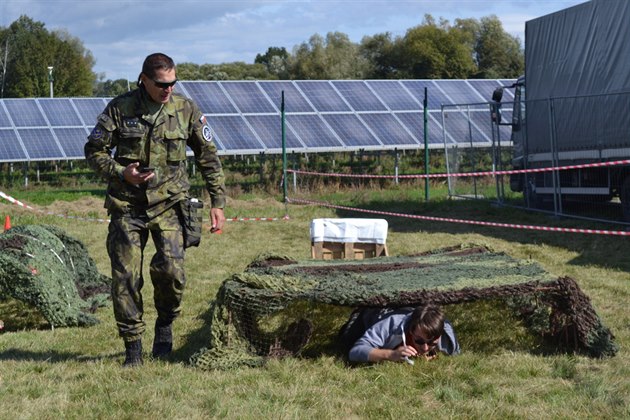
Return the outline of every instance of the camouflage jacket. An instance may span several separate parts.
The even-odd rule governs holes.
[[[212,201],[212,207],[221,208],[225,206],[224,174],[210,130],[202,113],[192,101],[180,95],[173,94],[170,100],[158,111],[159,105],[150,100],[143,87],[114,98],[99,117],[84,148],[86,158],[92,168],[109,182],[105,206],[111,212],[124,212],[134,210],[146,210],[149,217],[156,216],[186,197],[190,186],[186,170],[186,145],[193,151]],[[125,182],[122,175],[125,167],[133,162],[140,162],[140,166],[154,167],[155,176],[147,183],[137,186]]]

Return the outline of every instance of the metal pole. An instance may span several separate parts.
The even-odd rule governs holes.
[[[399,183],[399,177],[398,179],[399,171],[399,154],[397,149],[395,149],[395,184],[398,185]]]
[[[2,63],[3,67],[2,82],[0,93],[0,98],[4,98],[4,90],[5,84],[6,74],[8,55],[8,44],[9,38],[7,37],[5,41],[4,59]]]
[[[548,98],[549,126],[550,124],[550,136],[551,156],[552,166],[555,168],[559,167],[559,158],[557,144],[556,140],[554,100],[553,98]],[[552,177],[552,182],[554,193],[553,192],[554,206],[554,212],[555,216],[563,214],[562,203],[562,193],[559,170],[555,169],[551,173]]]
[[[446,169],[449,174],[451,173],[449,158],[449,152],[447,146],[446,131],[445,107],[443,103],[441,106],[441,116],[442,132],[444,148]],[[452,179],[449,175],[447,178],[448,191],[449,197],[453,195],[453,191],[454,187],[453,186]],[[457,145],[455,145],[450,149],[455,149],[457,152]],[[457,160],[457,156],[455,156],[455,160]]]
[[[471,160],[473,171],[477,171],[476,165],[475,152],[473,140],[472,135],[472,125],[470,117],[470,108],[471,107],[467,106],[467,110],[468,126],[469,134],[468,132],[470,142]],[[473,177],[473,186],[474,196],[476,200],[478,198],[477,181],[477,177]]]
[[[48,66],[48,74],[50,86],[50,98],[53,98],[53,66]]]
[[[282,90],[281,95],[281,122],[282,144],[282,148],[283,170],[283,197],[284,203],[287,203],[287,196],[288,198],[287,189],[287,167],[286,144],[285,119],[285,105],[284,90]]]
[[[490,120],[492,137],[493,163],[492,161],[493,173],[496,170],[502,171],[501,154],[500,127],[500,121],[499,117],[500,113],[499,107],[501,103],[489,103],[490,111]],[[495,177],[497,200],[501,204],[504,200],[503,179],[501,175],[494,175]],[[497,115],[496,119],[492,118],[492,115]]]
[[[292,174],[293,186],[293,190],[296,195],[297,192],[297,179],[296,174],[294,171]],[[295,152],[293,152],[293,157],[292,161],[293,165],[293,170],[296,170],[297,167],[296,162],[297,158]]]
[[[428,202],[429,200],[429,177],[428,179],[429,171],[429,162],[428,139],[427,127],[428,125],[428,101],[427,86],[424,89],[423,111],[424,133],[425,160],[425,175],[428,175],[425,179],[425,201]]]

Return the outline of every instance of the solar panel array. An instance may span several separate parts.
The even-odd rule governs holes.
[[[281,96],[284,91],[285,111],[285,136],[287,152],[315,152],[373,150],[415,149],[424,147],[423,101],[425,87],[428,94],[428,143],[430,148],[459,145],[469,146],[471,137],[476,145],[491,145],[492,137],[487,103],[495,88],[512,84],[513,80],[316,80],[312,81],[182,81],[175,86],[178,92],[193,99],[199,106],[210,124],[220,154],[227,155],[270,153],[275,154],[282,152]],[[6,162],[83,159],[83,145],[99,114],[105,107],[110,98],[35,98],[31,99],[0,99],[0,162]],[[443,131],[442,105],[479,104],[475,107],[456,107],[446,109],[447,129]],[[507,89],[502,101],[508,103],[514,98]],[[509,139],[509,130],[503,127],[502,139]]]

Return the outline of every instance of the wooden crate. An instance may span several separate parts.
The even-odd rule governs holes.
[[[317,259],[329,260],[344,259],[353,259],[360,260],[368,258],[372,258],[382,256],[388,256],[387,246],[384,244],[349,242],[311,242],[312,254],[312,258]]]

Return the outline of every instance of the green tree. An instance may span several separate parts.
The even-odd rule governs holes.
[[[369,62],[367,78],[374,79],[392,79],[400,77],[400,66],[401,38],[392,38],[392,34],[388,32],[369,36],[363,37],[360,44],[360,51],[362,56]]]
[[[369,73],[370,66],[368,60],[362,55],[358,44],[351,42],[346,34],[338,32],[327,33],[326,39],[317,34],[311,36],[308,43],[303,43],[295,47],[293,55],[290,59],[290,76],[294,79],[362,79]]]
[[[8,50],[6,64],[6,76],[4,80],[4,97],[45,97],[50,94],[48,66],[53,66],[54,96],[90,96],[96,77],[92,70],[94,63],[93,55],[85,49],[81,41],[64,31],[48,32],[43,23],[35,21],[28,17],[23,15],[8,27],[0,29],[0,45],[6,45]]]
[[[257,80],[272,79],[276,77],[268,73],[265,65],[261,64],[249,64],[242,62],[237,62],[218,64],[204,64],[200,65],[187,62],[177,64],[177,75],[179,80]]]
[[[132,85],[128,80],[124,79],[119,79],[115,80],[109,80],[98,82],[94,90],[94,97],[115,97],[126,92],[131,89],[135,88],[135,83]]]
[[[437,24],[431,15],[426,15],[423,24],[408,30],[402,41],[401,64],[401,76],[408,78],[429,79],[466,79],[476,72],[476,67],[470,47],[465,44],[462,32],[450,26],[447,20],[442,20]]]
[[[53,64],[54,68],[54,88],[56,96],[91,96],[95,79],[95,75],[92,70],[95,61],[91,53],[83,45],[81,41],[64,30],[62,31],[55,31],[52,35],[55,48]]]
[[[257,64],[261,64],[265,66],[269,74],[274,75],[279,79],[287,79],[289,75],[288,70],[288,62],[289,54],[285,47],[269,47],[264,55],[257,54],[254,63]]]
[[[197,80],[205,80],[200,70],[200,66],[197,64],[188,62],[178,63],[176,67],[178,79],[183,80],[188,80],[192,81]]]
[[[520,39],[511,35],[504,31],[501,21],[495,15],[481,18],[479,27],[479,31],[474,48],[478,69],[477,77],[482,78],[515,78],[521,75],[524,71],[524,54],[521,45]]]

